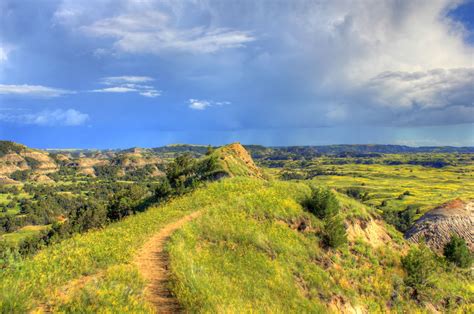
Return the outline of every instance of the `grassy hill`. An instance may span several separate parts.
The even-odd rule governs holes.
[[[263,176],[241,144],[233,144],[212,151],[195,164],[199,168],[215,162],[215,172],[224,174],[225,179],[201,185],[198,189],[98,230],[76,235],[43,249],[35,256],[14,262],[8,267],[0,270],[0,313],[49,312],[122,313],[151,313],[154,309],[147,303],[144,292],[146,283],[133,260],[145,242],[165,226],[192,212],[201,211],[202,215],[175,233],[167,245],[172,279],[171,289],[185,310],[191,312],[290,312],[313,313],[340,312],[426,312],[431,310],[469,312],[474,310],[474,291],[472,273],[445,264],[441,259],[433,261],[434,276],[415,288],[408,283],[402,260],[409,250],[417,245],[406,242],[400,233],[382,221],[376,210],[342,194],[333,192],[348,242],[336,248],[329,247],[325,241],[328,223],[303,207],[317,181],[303,183],[262,180]]]
[[[234,143],[229,145],[223,146],[213,151],[208,158],[216,158],[218,165],[218,169],[222,171],[231,177],[237,176],[241,176],[259,178],[263,178],[263,175],[261,171],[255,164],[252,158],[245,148],[239,143]]]
[[[238,177],[216,182],[162,206],[155,207],[103,229],[76,236],[45,249],[33,258],[17,263],[13,268],[2,270],[0,285],[0,307],[3,312],[23,312],[34,309],[60,311],[113,312],[151,312],[143,297],[144,283],[132,261],[135,253],[147,239],[164,225],[198,209],[203,211],[203,216],[176,233],[169,246],[174,280],[173,290],[186,309],[192,311],[288,311],[317,312],[362,309],[373,311],[387,310],[389,304],[397,310],[425,309],[425,305],[412,301],[403,282],[404,274],[400,264],[400,257],[407,246],[396,232],[380,223],[384,232],[381,240],[387,242],[381,246],[363,231],[353,228],[352,242],[338,251],[321,247],[318,231],[321,227],[321,221],[301,208],[300,201],[310,193],[308,185],[289,182],[268,182],[258,179]],[[468,309],[473,300],[472,281],[456,272],[441,272],[426,292],[434,306],[442,308],[443,300],[454,300],[459,297],[461,308]],[[338,195],[349,227],[361,223],[369,226],[374,219],[371,210],[353,200]],[[308,229],[302,233],[296,229],[300,221],[307,221]]]
[[[217,203],[208,210],[207,214],[179,231],[173,236],[169,248],[175,280],[173,288],[180,302],[191,312],[234,312],[258,310],[264,312],[311,312],[315,313],[360,311],[381,312],[390,310],[399,311],[424,311],[431,305],[443,311],[443,303],[461,299],[460,308],[472,310],[473,292],[468,278],[456,272],[440,272],[424,292],[426,296],[421,303],[414,301],[409,294],[410,289],[404,283],[405,276],[400,260],[409,247],[398,232],[384,224],[370,208],[341,195],[337,196],[342,205],[350,240],[348,245],[337,250],[324,248],[319,234],[323,222],[306,211],[300,205],[301,200],[309,194],[309,186],[297,183],[268,182],[244,179],[232,179],[210,188],[217,190],[229,186],[240,186],[240,194],[235,195],[232,203]],[[303,232],[297,229],[303,220],[309,227]]]

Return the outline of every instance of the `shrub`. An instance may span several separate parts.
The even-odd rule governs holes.
[[[319,218],[322,219],[335,216],[339,210],[339,203],[334,193],[330,189],[329,188],[318,188],[313,188],[312,191],[311,196],[305,200],[302,205],[308,210]]]
[[[407,275],[405,279],[405,283],[409,286],[416,288],[420,288],[426,285],[429,281],[431,277],[434,273],[436,268],[436,264],[435,260],[434,255],[429,248],[422,244],[419,248],[414,247],[410,249],[407,255],[402,258],[402,265]]]
[[[466,268],[470,267],[472,263],[472,256],[466,243],[464,239],[453,234],[450,240],[444,247],[444,255],[448,261],[452,262],[459,267]]]
[[[334,248],[337,248],[347,243],[347,235],[343,219],[339,216],[332,216],[334,217],[326,218],[324,225],[323,243],[327,246]]]
[[[393,225],[400,231],[404,233],[406,231],[412,226],[416,216],[418,210],[416,205],[408,205],[404,210],[398,211],[392,209],[388,209],[384,210],[383,215],[382,215],[385,221]]]
[[[361,201],[365,201],[369,199],[369,196],[367,191],[364,191],[364,189],[357,187],[351,187],[346,189],[345,194],[346,194],[350,197]]]

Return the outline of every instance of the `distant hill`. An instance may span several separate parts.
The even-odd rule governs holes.
[[[94,177],[95,176],[111,173],[115,173],[121,176],[138,171],[145,172],[149,175],[154,176],[159,176],[163,175],[164,161],[152,151],[147,149],[135,148],[121,151],[103,150],[42,150],[29,148],[23,145],[8,141],[0,141],[0,184],[10,184],[19,181],[30,181],[47,182],[51,181],[51,175],[60,171],[70,173],[80,174]]]

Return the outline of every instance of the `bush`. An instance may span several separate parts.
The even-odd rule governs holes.
[[[368,192],[361,188],[357,187],[351,187],[346,189],[345,194],[352,198],[362,201],[367,201],[369,198]]]
[[[424,245],[422,245],[418,248],[414,247],[410,249],[407,255],[402,258],[402,265],[407,275],[405,279],[405,283],[409,286],[416,288],[420,288],[426,286],[436,269],[436,263],[434,255],[430,249]]]
[[[409,205],[404,210],[398,211],[391,209],[385,209],[382,215],[385,221],[393,225],[400,231],[404,233],[413,225],[416,216],[418,211],[417,206]]]
[[[472,263],[472,256],[466,243],[464,239],[455,235],[453,235],[448,243],[444,247],[444,255],[448,261],[452,262],[459,267],[466,268],[470,267]]]
[[[330,189],[326,188],[313,188],[312,191],[311,196],[305,200],[302,205],[308,210],[319,218],[322,219],[335,216],[339,210],[339,203],[334,193]]]
[[[327,246],[334,248],[337,248],[347,243],[347,235],[343,219],[339,216],[333,216],[335,217],[326,218],[324,225],[323,243]]]

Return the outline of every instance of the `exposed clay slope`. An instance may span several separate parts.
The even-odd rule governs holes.
[[[165,163],[162,159],[154,155],[147,150],[138,148],[117,152],[97,153],[85,155],[80,153],[78,157],[73,157],[70,153],[66,152],[51,153],[47,151],[32,149],[17,143],[6,141],[0,141],[0,176],[8,177],[16,171],[23,171],[27,170],[31,171],[29,180],[41,182],[46,182],[50,180],[43,175],[50,173],[59,171],[60,167],[73,168],[80,174],[91,176],[96,176],[95,166],[115,166],[119,167],[119,174],[126,175],[124,174],[148,167],[152,176],[161,176],[165,174],[160,170],[159,165]],[[7,180],[2,180],[3,184],[7,184]]]
[[[9,175],[14,172],[20,170],[33,170],[37,174],[44,174],[57,171],[59,168],[55,161],[49,156],[49,153],[39,150],[32,149],[20,144],[6,141],[0,141],[0,175]]]
[[[428,212],[415,222],[415,224],[405,233],[405,238],[414,242],[419,242],[423,239],[434,251],[442,252],[444,246],[450,239],[453,233],[465,239],[471,251],[474,251],[474,201],[466,202],[457,199],[446,203]]]

